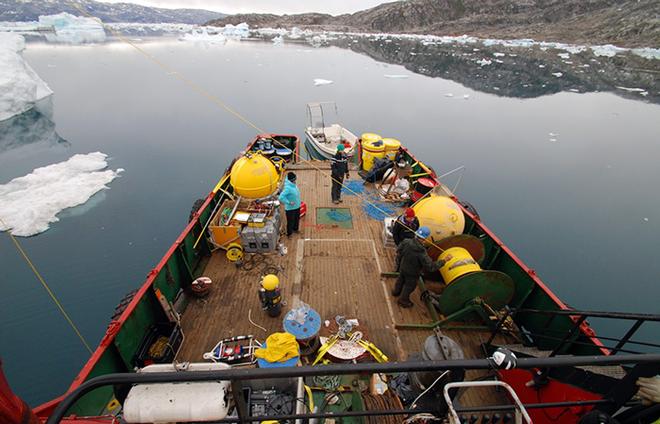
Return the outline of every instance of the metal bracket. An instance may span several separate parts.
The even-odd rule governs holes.
[[[449,392],[450,389],[459,388],[469,388],[480,387],[497,386],[502,387],[508,391],[511,398],[514,402],[515,410],[515,416],[514,420],[515,424],[521,424],[523,421],[529,424],[533,423],[529,415],[524,406],[511,386],[504,382],[500,381],[470,381],[468,382],[457,382],[449,383],[444,386],[443,393],[446,402],[449,409],[449,420],[450,424],[460,424],[461,422],[452,402]]]

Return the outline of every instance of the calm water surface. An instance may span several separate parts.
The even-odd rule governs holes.
[[[457,193],[475,205],[486,223],[565,301],[578,308],[658,313],[660,264],[654,257],[660,232],[659,159],[660,105],[600,92],[587,94],[564,92],[528,99],[505,97],[471,89],[450,80],[415,74],[401,66],[382,63],[364,55],[336,47],[315,49],[302,45],[275,46],[258,42],[235,42],[222,46],[188,44],[172,40],[145,41],[142,48],[188,77],[270,132],[303,133],[306,102],[333,100],[339,105],[341,122],[358,133],[372,131],[398,138],[440,173],[464,164],[467,169]],[[125,293],[137,287],[185,225],[192,201],[208,192],[232,158],[256,132],[195,93],[129,47],[118,43],[93,46],[30,44],[24,56],[54,91],[52,120],[37,114],[12,122],[4,134],[38,132],[23,137],[24,144],[0,142],[0,184],[38,167],[65,160],[75,153],[104,152],[110,156],[110,167],[127,169],[105,192],[97,195],[85,205],[62,213],[61,220],[45,233],[21,241],[88,341],[96,345],[102,336],[114,307]],[[0,298],[0,355],[13,388],[33,405],[61,394],[89,356],[4,234],[0,236],[0,276],[4,293]],[[333,85],[314,87],[313,78],[333,79]],[[616,328],[593,322],[601,334],[609,335]],[[408,79],[386,79],[385,75],[406,74]],[[559,134],[553,142],[548,133]]]

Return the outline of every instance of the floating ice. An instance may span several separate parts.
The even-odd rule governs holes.
[[[203,27],[204,28],[199,28],[193,29],[190,33],[186,33],[179,37],[179,40],[184,41],[188,41],[204,43],[217,44],[225,44],[227,41],[227,37],[220,33],[212,34],[208,32],[207,28]]]
[[[644,92],[645,90],[641,88],[631,88],[619,86],[615,87],[621,90],[632,92]]]
[[[250,32],[248,23],[243,22],[235,26],[231,24],[229,24],[220,29],[220,30],[225,36],[233,38],[244,38],[248,37]]]
[[[558,53],[557,56],[559,56],[561,58],[566,60],[570,58],[570,54],[568,53]]]
[[[81,17],[75,16],[65,12],[53,15],[46,15],[39,16],[39,25],[42,27],[52,27],[54,30],[54,34],[46,34],[46,39],[49,41],[61,42],[75,44],[101,42],[105,41],[106,37],[105,31],[101,20],[97,18]]]
[[[552,73],[552,75],[558,78],[562,77],[563,75],[563,73],[561,72],[554,72],[556,73]]]
[[[550,138],[549,141],[554,142],[558,141],[557,140],[556,138]]]
[[[446,92],[445,97],[452,97],[454,96],[453,93],[447,93]]]
[[[649,222],[649,218],[645,217],[643,219],[644,222]]]
[[[544,68],[547,66],[540,64],[542,65],[537,66],[540,68]]]
[[[464,96],[463,94],[463,99],[467,100],[468,98],[469,100],[470,96],[469,94],[465,94]]]
[[[496,52],[494,52],[493,55],[495,57],[503,57],[507,54]]]
[[[108,189],[107,184],[116,178],[124,169],[107,170],[107,155],[100,152],[85,154],[78,154],[65,161],[36,169],[26,176],[16,178],[6,184],[0,186],[0,231],[8,231],[17,236],[32,236],[48,230],[50,223],[59,221],[56,215],[65,209],[84,204],[96,193],[104,189]]]
[[[283,43],[283,39],[282,35],[280,35],[272,39],[272,42],[275,44],[281,44]]]
[[[550,137],[555,137],[559,135],[559,133],[555,133],[551,132],[548,134]]]
[[[409,75],[399,74],[385,74],[384,76],[385,78],[396,79],[405,79],[409,78]]]
[[[4,33],[0,33],[0,69],[3,69],[0,73],[0,122],[32,108],[36,102],[52,94],[52,90],[48,86],[24,60],[21,53],[25,47],[25,41],[21,35]]]
[[[492,61],[487,59],[480,59],[482,60],[478,60],[475,62],[481,66],[481,67],[492,64]]]
[[[333,83],[333,81],[324,79],[314,79],[314,84],[315,86],[328,85]]]

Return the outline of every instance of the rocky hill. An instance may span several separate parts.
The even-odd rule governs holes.
[[[0,21],[26,22],[38,20],[39,15],[51,15],[66,12],[75,15],[81,15],[79,7],[105,22],[169,23],[199,24],[226,16],[221,13],[199,9],[169,9],[149,7],[126,3],[106,3],[89,0],[0,0]]]
[[[324,14],[275,15],[267,14],[253,14],[233,15],[209,22],[210,25],[236,24],[242,22],[259,27],[298,27],[324,30],[451,35],[468,34],[483,37],[510,38],[532,38],[541,40],[577,43],[604,44],[610,43],[630,47],[646,46],[655,47],[660,46],[660,2],[655,0],[407,0],[383,4],[360,12],[336,16]]]

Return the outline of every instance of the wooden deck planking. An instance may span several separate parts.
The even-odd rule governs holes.
[[[415,307],[408,309],[400,308],[389,293],[396,279],[380,277],[380,272],[394,270],[395,249],[382,246],[382,222],[370,218],[363,209],[363,201],[357,196],[344,193],[342,204],[336,206],[350,209],[353,222],[353,229],[332,228],[316,225],[316,207],[331,207],[329,167],[328,162],[316,162],[312,165],[295,165],[291,168],[298,175],[297,184],[308,209],[307,216],[301,220],[301,233],[290,238],[281,237],[289,252],[284,257],[274,254],[266,255],[269,261],[285,270],[280,275],[283,298],[287,303],[281,318],[270,318],[261,309],[257,293],[260,275],[259,268],[249,271],[238,269],[225,258],[224,251],[217,251],[211,258],[204,273],[214,281],[214,288],[206,299],[192,299],[182,318],[182,327],[186,338],[177,359],[181,361],[201,361],[203,353],[209,351],[220,339],[237,335],[252,334],[262,341],[273,332],[282,331],[282,317],[299,298],[319,312],[323,320],[333,320],[336,314],[357,318],[366,329],[370,339],[392,360],[405,360],[412,353],[420,351],[425,339],[433,333],[429,330],[395,330],[395,323],[428,323],[431,318],[416,290],[411,297]],[[479,345],[489,337],[488,332],[472,331],[447,331],[446,333],[460,344],[467,358],[484,357]],[[465,405],[506,402],[501,396],[493,392],[488,396],[477,390],[467,390],[460,402]],[[248,321],[249,310],[253,321],[267,329],[265,333]],[[485,372],[470,371],[467,377],[476,379]],[[298,280],[301,286],[293,288]]]

